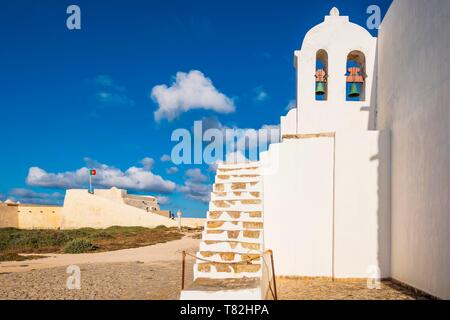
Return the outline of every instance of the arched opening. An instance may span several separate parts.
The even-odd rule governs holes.
[[[366,95],[366,85],[365,85],[367,76],[366,73],[366,64],[365,55],[360,51],[355,50],[349,53],[347,57],[346,70],[346,101],[365,101]]]
[[[327,100],[328,96],[328,80],[327,82],[328,74],[328,55],[326,51],[321,49],[316,52],[316,61],[315,84],[315,97],[317,101],[323,101]]]

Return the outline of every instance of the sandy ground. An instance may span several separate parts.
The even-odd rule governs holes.
[[[99,264],[90,264],[80,265],[81,271],[81,285],[79,290],[75,289],[71,290],[67,289],[66,284],[67,278],[66,267],[60,267],[7,274],[0,274],[0,299],[66,299],[93,299],[97,300],[110,299],[145,299],[158,300],[179,299],[181,287],[181,266],[180,261],[161,261],[163,262],[143,263],[134,262]],[[193,259],[187,261],[186,273],[187,281],[192,281],[192,271]]]
[[[277,286],[278,298],[281,300],[408,300],[427,299],[427,297],[395,284],[390,281],[381,281],[381,289],[368,289],[367,282],[363,280],[359,281],[350,281],[346,282],[340,281],[333,281],[325,279],[308,279],[282,278],[277,278]]]
[[[75,254],[41,254],[47,257],[35,260],[0,262],[0,273],[20,272],[57,267],[73,265],[101,263],[138,262],[150,263],[158,261],[180,261],[181,257],[181,252],[184,250],[194,252],[198,250],[200,240],[189,237],[185,237],[181,239],[160,244],[137,248],[97,253]]]
[[[178,299],[181,288],[181,252],[185,250],[191,252],[197,252],[200,240],[188,237],[182,239],[145,247],[98,253],[80,254],[54,254],[42,259],[14,262],[0,262],[0,299],[162,299]],[[388,282],[383,282],[381,290],[368,290],[365,282],[333,282],[328,280],[314,279],[307,280],[303,279],[277,278],[277,286],[279,299],[394,299],[408,300],[425,298],[412,292]],[[70,275],[66,271],[68,265],[76,265],[80,267],[81,273],[80,289],[68,289],[66,283]],[[193,259],[187,256],[186,265],[186,286],[192,282],[192,275]]]
[[[107,252],[82,254],[52,254],[43,259],[31,260],[16,262],[12,261],[0,263],[0,299],[178,299],[181,287],[181,252],[185,250],[191,252],[197,252],[200,240],[188,237],[182,239],[145,247]],[[81,273],[81,289],[67,290],[67,278],[71,275],[66,272],[68,265],[76,265],[80,267]],[[186,283],[192,282],[192,275],[193,259],[187,258],[186,263]]]

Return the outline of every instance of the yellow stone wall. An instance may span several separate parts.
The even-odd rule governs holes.
[[[61,212],[62,207],[56,206],[32,205],[25,204],[13,205],[6,205],[4,204],[0,206],[0,227],[11,227],[23,229],[56,229],[60,228],[62,219]]]

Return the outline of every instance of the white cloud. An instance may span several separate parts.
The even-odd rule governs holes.
[[[203,203],[208,203],[210,199],[210,194],[212,190],[212,186],[208,184],[195,183],[191,181],[186,181],[184,185],[179,188],[180,191],[184,193],[187,197],[193,200],[199,201]]]
[[[233,139],[238,146],[244,143],[244,139],[247,139],[250,145],[258,145],[258,143],[266,144],[279,142],[279,125],[271,125],[263,124],[260,129],[248,128],[240,128],[236,126],[230,126],[224,125],[215,117],[205,117],[201,119],[202,123],[202,131],[204,132],[209,129],[217,129],[221,131],[223,135],[223,141],[228,144],[232,143]]]
[[[198,168],[194,168],[192,169],[188,169],[185,174],[193,182],[204,182],[208,180],[208,177],[202,174],[201,170]]]
[[[219,113],[230,113],[235,111],[235,107],[233,101],[225,95],[217,90],[210,79],[205,77],[203,73],[197,70],[192,70],[188,73],[182,72],[178,72],[175,77],[175,80],[170,87],[164,84],[153,87],[151,94],[152,99],[158,104],[158,108],[154,113],[155,121],[159,122],[163,119],[167,119],[168,121],[172,121],[184,112],[195,109],[212,110]]]
[[[217,160],[216,162],[209,164],[208,169],[208,171],[212,172],[216,172],[218,167],[219,162]]]
[[[211,116],[207,117],[202,117],[202,119],[200,120],[202,123],[202,131],[205,131],[209,129],[217,129],[221,130],[225,128],[216,116]]]
[[[154,160],[152,158],[146,157],[144,158],[139,162],[143,165],[143,168],[147,170],[151,170],[154,164]]]
[[[98,75],[93,79],[89,79],[88,82],[93,85],[101,87],[113,89],[116,91],[120,91],[122,92],[126,90],[123,86],[119,86],[115,84],[110,76],[106,75]]]
[[[166,196],[157,196],[156,199],[157,197],[158,204],[163,205],[169,204],[170,202],[170,198]]]
[[[296,100],[290,100],[288,104],[285,109],[286,110],[288,111],[292,109],[296,108]]]
[[[96,93],[96,97],[99,102],[105,105],[129,106],[134,106],[134,101],[132,100],[124,94],[112,92],[102,91]]]
[[[231,152],[226,155],[226,160],[224,160],[228,163],[243,163],[250,161],[245,156],[240,150],[236,150],[238,151]]]
[[[254,88],[254,100],[258,102],[261,102],[267,100],[269,97],[268,93],[266,92],[262,86],[261,86]]]
[[[186,195],[187,198],[205,203],[208,203],[210,199],[210,194],[212,190],[212,186],[208,183],[208,177],[202,173],[200,169],[196,168],[192,169],[189,169],[186,171],[186,175],[188,178],[183,186],[180,186],[178,190]]]
[[[44,193],[36,192],[32,190],[23,188],[15,188],[9,191],[9,196],[10,194],[10,199],[16,202],[19,201],[22,203],[41,204],[61,204],[64,197],[64,195],[58,192],[48,193]]]
[[[226,154],[229,154],[237,150],[240,150],[240,155],[248,155],[249,160],[257,160],[258,153],[267,150],[269,144],[279,142],[280,138],[280,130],[279,125],[271,125],[263,124],[259,129],[247,128],[240,128],[236,126],[231,127],[223,124],[216,118],[202,118],[202,129],[203,133],[208,129],[216,129],[220,130],[221,136],[224,146],[224,151],[225,159],[218,159],[221,160],[226,160]],[[216,165],[214,164],[209,167],[209,171],[216,171]],[[245,160],[237,155],[236,155],[240,159]]]
[[[115,187],[132,190],[167,193],[173,192],[176,187],[175,183],[151,172],[150,168],[148,167],[150,158],[143,158],[144,167],[137,167],[133,166],[124,171],[109,165],[99,163],[88,158],[84,161],[96,164],[90,168],[95,167],[97,174],[93,179],[94,186],[103,187]],[[26,180],[29,186],[34,186],[65,189],[70,188],[80,188],[87,187],[89,178],[89,167],[83,167],[74,171],[70,171],[58,173],[49,173],[38,167],[31,167]]]
[[[166,173],[169,174],[174,174],[178,172],[178,170],[179,172],[178,167],[171,167],[167,169],[166,168]]]
[[[225,136],[226,135],[224,140],[229,151],[234,145],[242,150],[250,150],[267,147],[271,143],[275,143],[279,142],[279,125],[267,125],[263,124],[259,129],[248,128],[244,128],[232,127],[234,128],[224,127]],[[258,150],[263,152],[265,150]]]
[[[160,161],[165,162],[171,161],[171,156],[167,154],[165,154],[160,157]]]
[[[95,96],[96,100],[103,106],[134,106],[135,102],[126,95],[126,91],[124,87],[116,84],[109,75],[99,75],[92,79],[88,79],[87,82],[96,89]]]

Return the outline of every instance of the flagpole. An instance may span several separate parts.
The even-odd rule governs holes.
[[[90,171],[89,176],[89,193],[92,193],[92,176]]]

